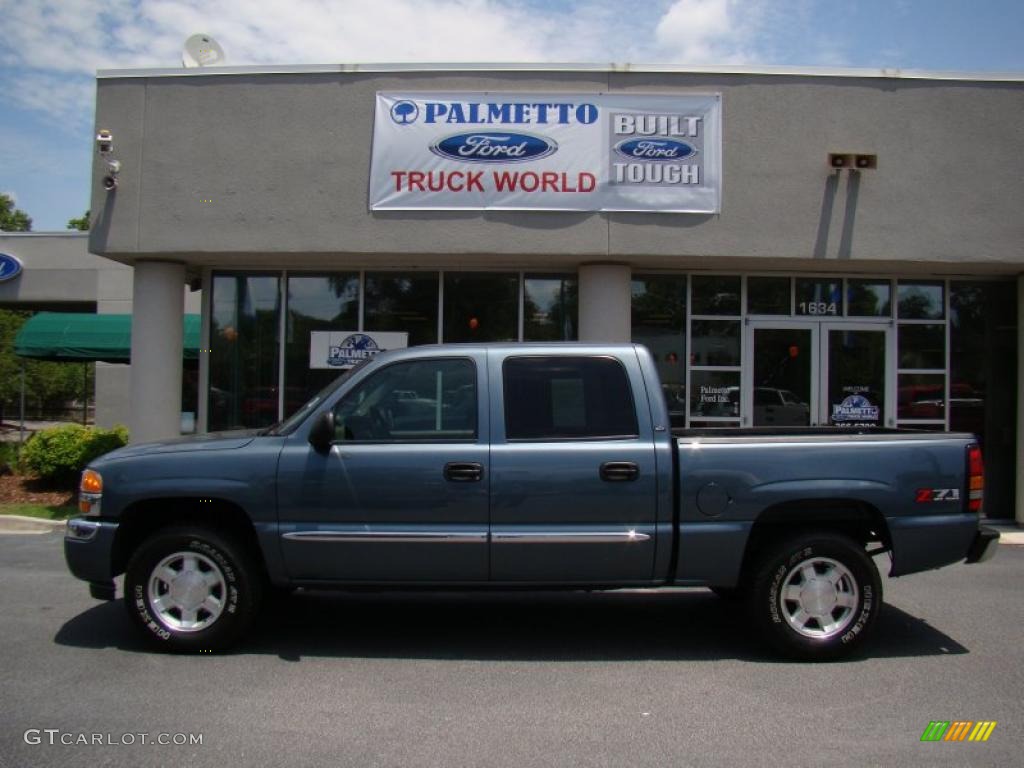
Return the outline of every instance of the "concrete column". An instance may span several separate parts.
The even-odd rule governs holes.
[[[185,279],[185,265],[163,262],[137,262],[134,269],[131,356],[131,416],[129,426],[133,443],[177,437],[180,433],[183,339],[183,286]]]
[[[1018,525],[1024,525],[1024,273],[1018,276],[1017,286],[1018,290],[1017,355],[1017,417],[1016,440],[1016,493],[1015,516]]]
[[[579,284],[579,340],[592,342],[631,342],[631,270],[628,265],[610,264],[580,265],[578,272]]]

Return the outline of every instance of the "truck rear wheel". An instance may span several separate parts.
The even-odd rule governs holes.
[[[862,546],[848,537],[830,532],[800,534],[784,540],[767,551],[755,569],[749,600],[753,618],[773,646],[787,655],[805,660],[837,659],[854,652],[866,641],[882,607],[882,586],[878,571]]]
[[[197,652],[221,650],[231,645],[250,625],[257,611],[261,595],[261,582],[244,549],[222,533],[199,527],[183,527],[158,531],[143,543],[130,560],[125,573],[125,605],[134,621],[148,639],[163,650]]]

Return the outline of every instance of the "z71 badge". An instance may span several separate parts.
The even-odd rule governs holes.
[[[929,489],[925,488],[916,490],[916,503],[928,503],[950,501],[960,501],[960,489]]]

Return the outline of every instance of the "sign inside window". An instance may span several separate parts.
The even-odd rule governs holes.
[[[839,314],[838,307],[836,302],[815,302],[799,302],[797,305],[797,315],[824,316],[835,316]]]

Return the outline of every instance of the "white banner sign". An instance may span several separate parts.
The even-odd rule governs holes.
[[[635,211],[714,213],[720,210],[722,162],[720,94],[689,94],[673,95],[378,92],[376,104],[370,186],[370,206],[372,210],[461,209],[516,210]]]
[[[341,370],[350,368],[356,364],[379,353],[392,349],[404,348],[408,346],[408,334],[404,332],[376,332],[336,331],[327,332],[315,331],[310,333],[310,369],[334,369]]]

